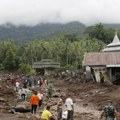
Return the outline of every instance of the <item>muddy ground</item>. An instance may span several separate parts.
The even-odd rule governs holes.
[[[94,84],[91,82],[83,84],[84,83],[72,81],[58,80],[52,78],[53,83],[55,87],[55,88],[60,89],[62,93],[66,94],[70,93],[74,101],[75,112],[74,115],[74,120],[97,120],[99,119],[102,108],[107,104],[107,101],[111,99],[113,102],[118,112],[119,111],[120,113],[120,87],[118,86],[112,85],[114,86],[106,86],[103,84]],[[39,119],[28,114],[31,114],[29,113],[25,114],[19,113],[13,114],[12,115],[10,111],[12,106],[14,106],[17,102],[17,98],[16,94],[13,89],[14,88],[9,85],[11,84],[6,85],[6,83],[0,82],[0,98],[5,98],[0,100],[0,120],[28,120],[26,119],[33,120],[37,120]]]
[[[57,80],[59,81],[54,82],[54,85],[58,88],[60,88],[63,92],[71,94],[72,97],[74,101],[75,111],[75,120],[98,120],[100,117],[101,111],[106,104],[107,104],[108,100],[112,100],[114,105],[119,113],[120,111],[120,86],[113,85],[111,86],[110,84],[110,86],[103,83],[99,84],[97,84],[90,82],[84,84],[79,82],[71,81]]]

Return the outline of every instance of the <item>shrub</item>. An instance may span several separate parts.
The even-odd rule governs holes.
[[[18,70],[20,73],[32,75],[36,74],[35,70],[28,64],[25,64],[23,63],[19,65],[19,69]]]

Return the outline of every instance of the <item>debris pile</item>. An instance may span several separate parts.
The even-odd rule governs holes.
[[[14,89],[9,86],[5,84],[7,83],[0,82],[0,92],[1,90],[0,95],[0,112],[3,113],[1,112],[8,113],[9,113],[12,107],[16,102],[16,94],[14,90],[12,90]]]

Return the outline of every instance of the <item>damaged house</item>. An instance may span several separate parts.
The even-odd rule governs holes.
[[[89,70],[92,74],[92,77],[95,81],[99,83],[100,82],[104,82],[105,80],[109,80],[113,82],[119,80],[120,78],[120,41],[117,35],[117,33],[116,33],[114,38],[112,42],[113,43],[108,44],[106,48],[101,51],[103,52],[97,52],[85,53],[83,62],[83,66],[91,68],[86,70]],[[88,71],[86,71],[87,74]]]
[[[32,66],[36,71],[38,73],[41,75],[48,75],[52,74],[52,71],[57,68],[60,68],[60,63],[56,62],[54,62],[50,59],[43,59],[39,62],[34,62]]]

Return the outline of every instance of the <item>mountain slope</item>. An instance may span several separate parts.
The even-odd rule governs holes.
[[[76,22],[72,22],[65,24],[52,24],[48,23],[44,24],[40,24],[35,26],[24,26],[26,25],[19,26],[17,27],[11,24],[7,24],[3,25],[0,26],[0,40],[5,40],[10,39],[16,41],[18,43],[24,43],[31,40],[36,39],[45,39],[54,37],[60,34],[61,33],[69,32],[74,33],[77,35],[81,36],[83,33],[85,29],[85,25],[79,22],[74,21]]]
[[[116,29],[120,30],[120,24],[103,24],[105,27],[110,28]]]

